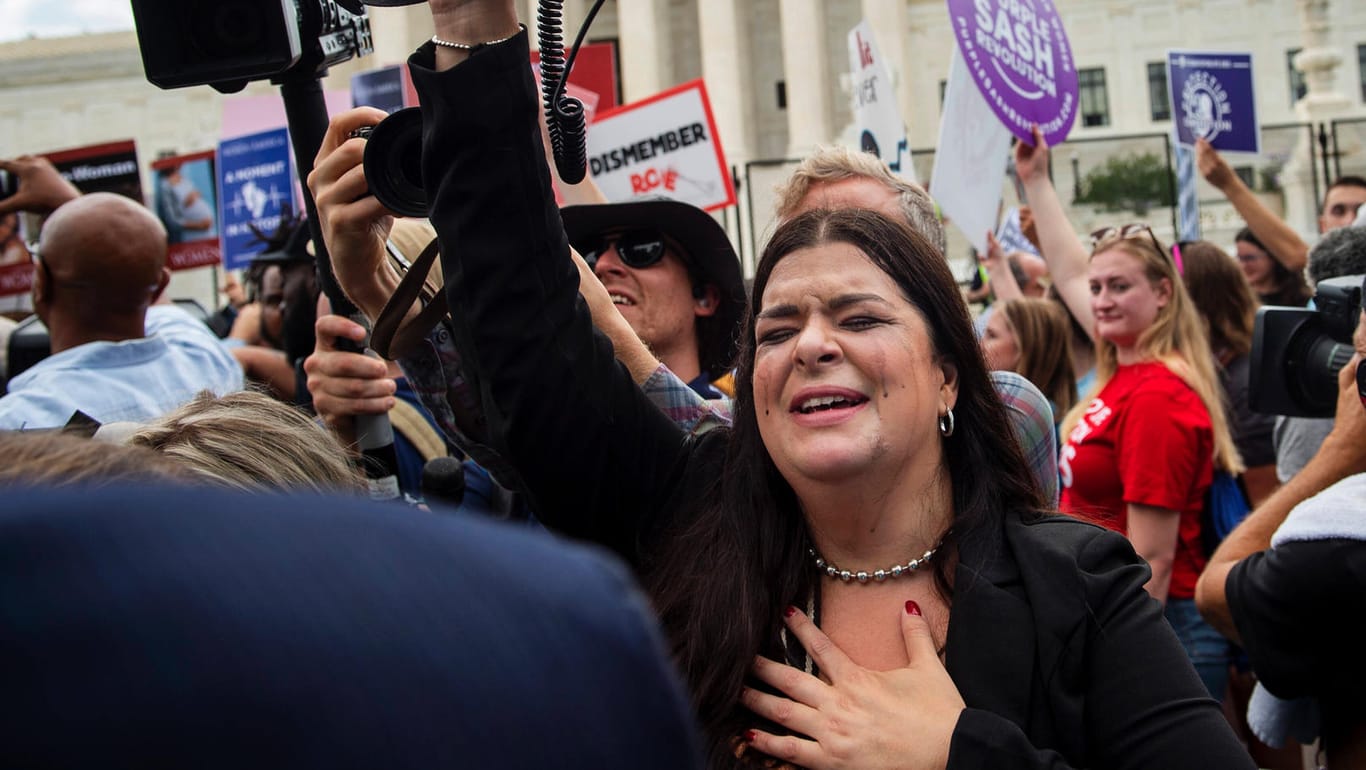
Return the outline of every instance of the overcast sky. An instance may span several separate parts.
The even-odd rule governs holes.
[[[0,28],[0,40],[14,40],[32,36],[51,37],[133,28],[131,5],[127,0],[0,0],[0,18],[6,21]]]

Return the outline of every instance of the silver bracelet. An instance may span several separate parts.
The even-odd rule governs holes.
[[[521,33],[526,28],[519,23],[519,31],[503,38],[474,44],[467,44],[444,40],[433,34],[430,40],[434,45],[452,48],[469,52],[474,52],[487,47],[509,41]]]

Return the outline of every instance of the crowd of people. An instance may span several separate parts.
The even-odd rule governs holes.
[[[1304,768],[1307,755],[1333,768],[1365,764],[1366,537],[1366,179],[1345,176],[1328,186],[1313,247],[1251,194],[1212,146],[1196,146],[1198,169],[1247,222],[1227,251],[1211,241],[1166,242],[1145,223],[1118,222],[1079,238],[1049,177],[1049,149],[1039,131],[1013,151],[1026,249],[1008,251],[989,233],[979,288],[965,292],[947,266],[945,226],[928,194],[869,154],[835,147],[813,151],[778,190],[777,222],[748,285],[726,231],[704,210],[668,198],[609,203],[591,183],[563,184],[547,161],[527,36],[509,0],[429,0],[436,36],[408,61],[422,106],[430,220],[397,220],[367,189],[359,130],[385,118],[369,107],[334,116],[307,181],[337,284],[375,330],[380,357],[354,351],[369,331],[322,295],[306,221],[286,216],[218,315],[202,318],[166,298],[168,230],[147,208],[115,194],[81,194],[38,157],[0,161],[20,185],[0,210],[47,217],[32,252],[34,312],[48,333],[50,355],[7,378],[0,409],[0,646],[11,651],[1,668],[0,763],[29,766],[257,763],[609,767],[998,768]],[[1278,416],[1255,409],[1258,307],[1313,308],[1314,286],[1332,278],[1355,286],[1333,417]],[[400,503],[368,503],[359,421],[383,414],[392,426]],[[1229,505],[1245,518],[1229,533],[1211,515]]]

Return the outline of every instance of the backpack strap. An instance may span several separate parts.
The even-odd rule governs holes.
[[[398,286],[375,320],[369,346],[386,359],[392,360],[408,355],[419,345],[447,313],[448,308],[444,292],[428,276],[439,254],[438,239],[432,239],[403,276]],[[403,319],[416,301],[424,304],[417,315],[405,324]]]
[[[449,453],[443,438],[417,408],[401,399],[396,399],[394,407],[389,411],[389,417],[393,427],[400,432],[419,453],[425,463],[438,457],[446,457]]]

